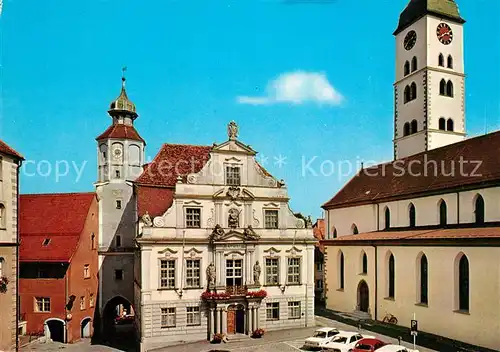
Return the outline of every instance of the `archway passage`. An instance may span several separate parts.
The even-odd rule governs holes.
[[[87,338],[91,337],[91,318],[89,317],[84,319],[83,319],[81,323],[81,338]]]
[[[359,310],[364,312],[368,312],[369,308],[369,289],[367,283],[363,280],[359,283],[358,288],[358,304]]]
[[[53,341],[65,343],[65,333],[64,325],[63,321],[56,319],[50,319],[46,322],[50,335],[50,339]]]
[[[103,311],[102,320],[102,324],[103,339],[113,344],[116,343],[124,344],[135,340],[135,325],[134,327],[135,313],[132,304],[127,300],[121,296],[117,296],[108,301]]]

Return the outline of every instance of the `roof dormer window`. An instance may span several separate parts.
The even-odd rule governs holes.
[[[44,239],[44,240],[42,244],[44,246],[48,246],[50,244],[50,240],[51,239],[48,238]]]

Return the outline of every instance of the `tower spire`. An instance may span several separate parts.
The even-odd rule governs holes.
[[[121,90],[120,94],[110,105],[109,113],[112,115],[117,114],[125,114],[131,116],[133,120],[137,117],[136,108],[133,102],[128,98],[125,87],[126,79],[125,73],[128,67],[124,66],[122,68],[121,86]]]

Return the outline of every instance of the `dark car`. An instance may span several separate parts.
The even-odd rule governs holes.
[[[386,343],[378,339],[370,338],[364,338],[360,340],[359,340],[355,346],[355,347],[352,352],[368,352],[366,351],[373,352],[387,344]]]

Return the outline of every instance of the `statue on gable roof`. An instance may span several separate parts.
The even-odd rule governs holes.
[[[145,226],[150,227],[153,225],[152,219],[151,218],[147,210],[145,213],[145,214],[142,215],[141,220],[144,224]]]
[[[238,135],[238,127],[235,121],[231,121],[228,125],[227,131],[228,129],[228,135],[230,140],[236,140]]]
[[[211,242],[212,241],[217,241],[221,239],[224,234],[224,231],[222,227],[218,224],[217,224],[213,230],[209,238]]]
[[[244,233],[245,239],[253,240],[257,240],[261,238],[260,237],[253,229],[251,225],[248,225],[248,227],[244,229]]]

